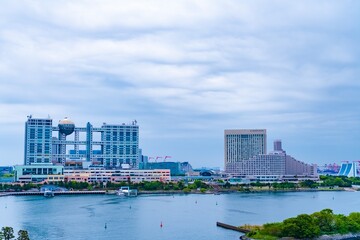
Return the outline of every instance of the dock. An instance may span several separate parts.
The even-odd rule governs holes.
[[[219,222],[216,222],[216,224],[219,228],[220,227],[227,229],[232,230],[243,233],[247,233],[251,231],[250,230],[243,228],[242,228],[235,226]]]

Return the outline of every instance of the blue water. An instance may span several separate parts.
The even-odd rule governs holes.
[[[250,224],[259,224],[276,221],[281,221],[286,218],[302,213],[310,213],[326,208],[331,208],[336,213],[347,214],[354,211],[360,211],[360,192],[296,192],[294,193],[240,193],[216,195],[142,195],[135,198],[124,198],[113,195],[98,195],[56,196],[50,199],[39,196],[20,196],[0,197],[0,226],[12,226],[16,232],[20,229],[27,229],[32,240],[43,239],[60,240],[69,239],[73,240],[88,239],[124,239],[131,240],[138,239],[145,240],[164,239],[179,240],[187,239],[198,240],[221,239],[232,240],[239,239],[240,233],[216,227],[217,221],[235,225]],[[162,222],[163,228],[159,227]]]

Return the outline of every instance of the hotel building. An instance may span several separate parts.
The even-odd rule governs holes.
[[[225,171],[228,173],[238,174],[241,169],[246,169],[249,164],[249,159],[260,154],[266,154],[266,129],[241,129],[239,130],[225,130],[224,135],[224,148],[225,157],[224,155],[225,167]]]
[[[275,150],[266,155],[266,130],[225,130],[225,171],[230,175],[238,177],[244,177],[252,179],[268,179],[279,180],[286,176],[317,176],[316,165],[307,164],[297,160],[285,152],[282,148],[281,140],[274,140],[274,149]]]

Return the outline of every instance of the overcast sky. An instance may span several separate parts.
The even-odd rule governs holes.
[[[272,150],[272,140],[282,139],[284,148],[290,155],[304,162],[321,164],[360,159],[360,0],[295,1],[267,0],[259,1],[219,0],[135,1],[107,0],[30,1],[2,0],[0,11],[0,165],[23,164],[24,124],[29,114],[36,118],[52,117],[55,124],[65,116],[70,117],[77,126],[84,126],[89,121],[95,126],[100,126],[104,123],[127,123],[136,119],[140,127],[140,146],[146,156],[172,156],[172,161],[189,161],[194,167],[217,166],[223,168],[224,144],[223,129],[259,128],[268,130],[268,151]]]

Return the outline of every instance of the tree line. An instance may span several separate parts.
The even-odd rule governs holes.
[[[354,212],[346,216],[342,214],[334,214],[331,209],[325,209],[309,215],[307,214],[301,214],[296,217],[286,219],[282,222],[268,223],[261,226],[252,227],[252,229],[246,236],[256,239],[276,239],[284,237],[292,237],[298,239],[310,239],[325,235],[355,233],[360,233],[360,212]]]
[[[226,189],[244,191],[248,191],[252,188],[263,188],[271,190],[293,189],[304,188],[310,188],[315,189],[321,187],[327,187],[331,188],[340,187],[350,187],[353,185],[360,185],[360,177],[329,176],[320,176],[320,181],[306,180],[298,182],[299,183],[284,181],[286,182],[274,182],[270,183],[258,182],[253,182],[244,184],[232,185],[228,181],[218,180],[211,184],[206,183],[200,180],[196,180],[193,182],[188,183],[184,181],[170,182],[162,182],[158,181],[148,182],[146,181],[138,183],[128,181],[119,183],[107,182],[98,182],[94,183],[70,181],[63,181],[55,183],[57,186],[75,190],[91,190],[104,189],[111,190],[120,188],[122,186],[129,186],[135,189],[147,191],[152,191],[165,190],[191,192],[192,190],[197,189],[204,191],[215,188],[213,184],[218,185],[216,189]],[[28,183],[26,184],[0,184],[0,191],[27,191],[31,189],[39,189],[43,184]]]

